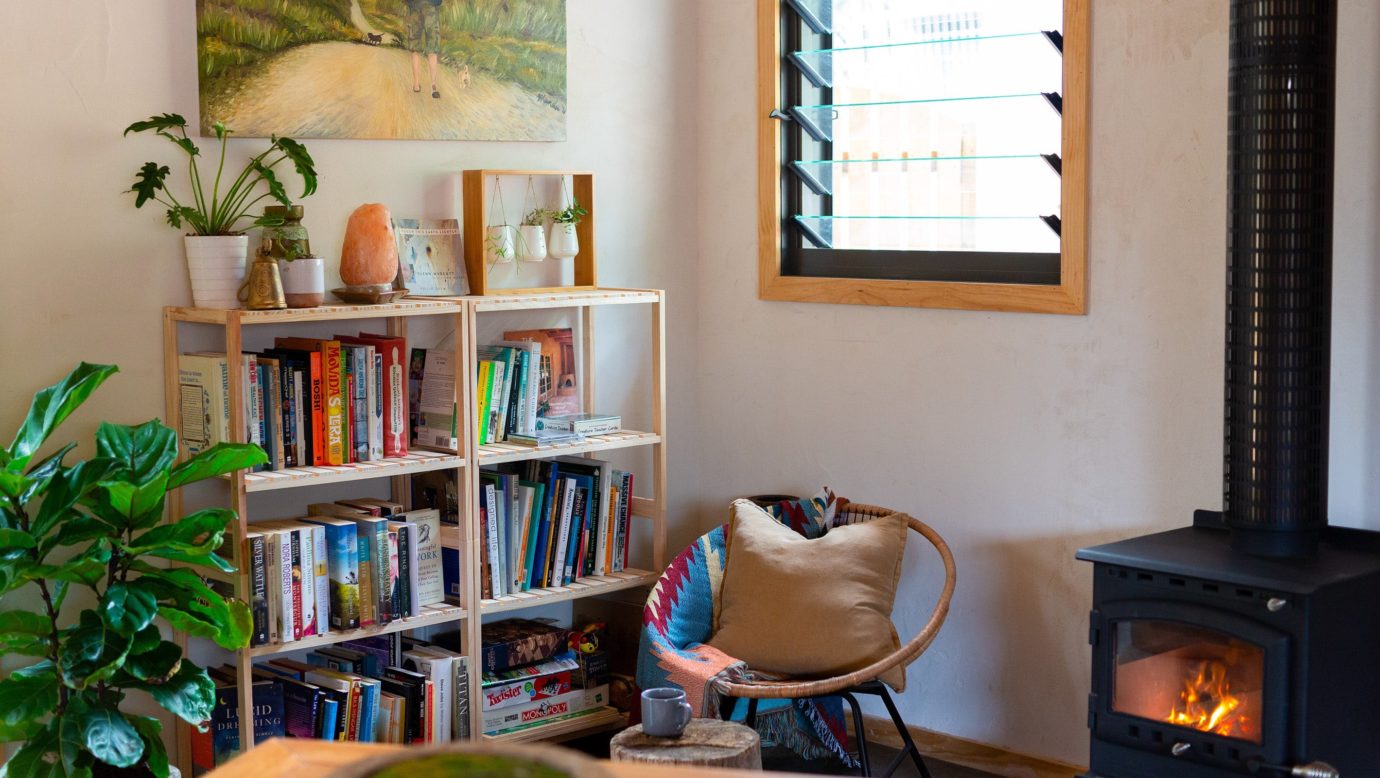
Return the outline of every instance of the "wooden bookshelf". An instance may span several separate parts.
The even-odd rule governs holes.
[[[380,305],[329,304],[315,309],[272,311],[219,311],[171,307],[164,310],[165,413],[170,427],[181,428],[177,364],[182,330],[187,326],[213,325],[223,328],[225,354],[243,352],[243,327],[332,321],[362,323],[353,329],[380,329],[372,320],[381,320],[390,336],[407,337],[408,320],[417,316],[444,316],[455,332],[456,398],[461,444],[456,452],[412,448],[407,456],[341,466],[302,467],[252,473],[241,471],[224,478],[228,504],[239,518],[230,529],[235,549],[227,556],[241,557],[244,538],[258,517],[251,495],[275,493],[277,505],[296,487],[338,488],[327,498],[314,491],[311,502],[355,496],[342,485],[387,478],[394,500],[410,504],[410,475],[430,471],[453,472],[460,501],[460,525],[442,525],[443,545],[460,551],[463,574],[459,601],[427,607],[421,615],[374,627],[329,633],[289,643],[257,646],[232,653],[241,689],[248,688],[254,661],[358,638],[440,625],[461,626],[461,651],[470,656],[470,689],[481,689],[480,631],[482,618],[654,584],[665,563],[666,507],[664,294],[661,290],[586,288],[573,291],[410,300]],[[616,333],[619,338],[650,337],[651,430],[624,430],[555,446],[527,447],[504,443],[479,445],[475,435],[478,315],[494,312],[552,309],[578,309],[582,336],[582,399],[585,409],[595,409],[594,322],[599,306],[645,305],[650,313],[646,333]],[[581,455],[633,447],[650,447],[651,471],[637,473],[636,484],[646,495],[633,498],[634,534],[650,533],[651,553],[644,566],[607,575],[582,578],[570,584],[480,601],[479,469],[482,465],[558,456]],[[488,739],[508,741],[557,740],[625,724],[627,718],[613,708]],[[239,371],[230,370],[231,437],[242,443],[245,428]],[[240,695],[241,743],[252,744],[252,713],[248,695]],[[249,600],[249,574],[241,571],[210,576],[232,583],[239,598]],[[190,728],[178,725],[178,762],[190,776]],[[471,693],[472,738],[481,738],[481,694]],[[182,515],[183,497],[180,490],[169,495],[169,515]],[[176,640],[185,648],[190,638],[178,633]],[[307,498],[303,497],[297,515],[305,515]]]
[[[605,707],[585,713],[535,725],[502,734],[482,736],[485,741],[514,743],[523,742],[561,742],[597,732],[627,727],[628,716],[612,707]]]

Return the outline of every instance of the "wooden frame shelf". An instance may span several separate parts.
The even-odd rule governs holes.
[[[614,449],[656,444],[661,442],[661,437],[655,433],[630,430],[622,430],[605,434],[586,436],[583,440],[534,447],[502,442],[478,446],[477,461],[481,466],[500,463],[589,453]]]
[[[661,573],[633,569],[625,570],[603,576],[582,577],[567,585],[538,588],[512,595],[480,600],[480,612],[486,615],[523,609],[586,597],[606,594],[621,590],[653,585]]]
[[[251,647],[233,653],[239,689],[249,688],[254,661],[355,639],[453,623],[461,627],[461,651],[470,657],[470,690],[481,689],[481,627],[482,617],[653,585],[664,565],[667,508],[665,434],[665,296],[662,290],[595,287],[591,284],[571,291],[537,290],[502,295],[434,298],[377,305],[330,304],[319,308],[275,311],[213,310],[169,307],[164,310],[164,365],[165,421],[180,430],[178,358],[180,333],[183,325],[214,325],[224,327],[224,354],[244,351],[243,327],[308,322],[384,320],[389,336],[407,337],[407,321],[414,316],[448,316],[455,332],[456,406],[462,426],[458,451],[413,448],[406,456],[340,466],[316,466],[252,473],[240,471],[218,481],[229,486],[229,505],[239,516],[229,529],[235,560],[243,557],[245,534],[255,529],[248,495],[311,486],[327,486],[387,478],[396,501],[410,503],[409,475],[430,471],[453,471],[460,505],[460,523],[442,525],[442,545],[459,550],[463,572],[458,600],[426,607],[422,614],[375,627],[330,633],[287,643]],[[594,310],[602,306],[644,304],[649,312],[651,430],[623,430],[568,444],[532,447],[501,443],[479,446],[472,420],[477,417],[478,314],[528,310],[578,309],[582,339],[582,406],[595,409]],[[652,488],[652,494],[633,498],[631,514],[639,519],[639,532],[651,532],[648,567],[580,579],[570,584],[480,601],[479,469],[482,465],[598,452],[633,447],[651,448],[651,471],[638,474],[638,486]],[[505,741],[556,740],[625,724],[626,717],[611,708],[595,713],[487,739]],[[228,371],[232,440],[243,443],[245,433],[242,380],[237,370]],[[233,585],[238,598],[250,600],[249,572],[242,563],[235,573],[209,575]],[[252,743],[252,708],[247,694],[239,697],[240,742]],[[178,761],[185,775],[191,775],[189,727],[178,724]],[[471,693],[471,738],[481,739],[482,695]],[[182,489],[169,495],[169,515],[182,515]],[[185,648],[189,636],[175,633],[175,639]],[[298,516],[306,513],[306,505],[297,505]]]
[[[413,450],[404,456],[336,466],[315,466],[291,468],[275,471],[263,471],[244,474],[244,489],[251,493],[273,490],[414,474],[429,471],[465,467],[465,459],[453,453],[427,450]]]
[[[259,646],[248,649],[248,653],[253,657],[273,656],[358,639],[382,635],[429,626],[458,622],[467,618],[467,611],[462,607],[452,604],[438,604],[424,607],[420,615],[392,621],[386,625],[332,632],[287,643]]]

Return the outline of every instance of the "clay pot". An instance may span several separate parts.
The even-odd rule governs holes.
[[[399,258],[390,213],[385,205],[375,203],[362,205],[353,212],[349,218],[343,244],[339,271],[342,281],[349,286],[370,286],[391,284],[397,275]]]

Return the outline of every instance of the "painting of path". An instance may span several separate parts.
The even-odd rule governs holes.
[[[565,139],[566,93],[566,0],[198,0],[198,51],[203,135],[218,121],[243,138],[276,135],[309,138],[505,140],[557,141]]]

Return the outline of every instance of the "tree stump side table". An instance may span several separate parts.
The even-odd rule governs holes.
[[[615,762],[632,762],[761,770],[760,738],[754,730],[740,724],[713,719],[693,719],[680,738],[653,737],[644,734],[641,725],[635,725],[614,736],[610,744],[610,759]]]

